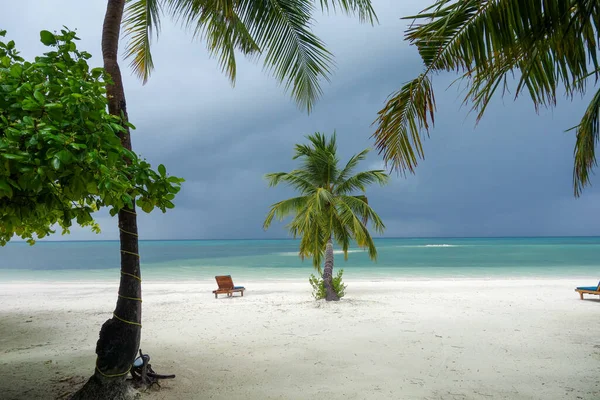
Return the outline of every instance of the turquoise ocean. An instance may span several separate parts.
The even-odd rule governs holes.
[[[336,251],[336,268],[343,268],[345,279],[382,280],[386,279],[497,278],[581,278],[594,284],[600,277],[600,237],[546,237],[542,238],[422,238],[376,239],[379,256],[376,262],[370,261],[366,252],[357,248],[351,248],[347,262],[340,251]],[[143,278],[147,281],[193,281],[211,279],[216,275],[231,274],[238,280],[274,280],[305,279],[313,272],[311,260],[301,260],[298,256],[298,240],[186,240],[182,241],[141,241],[140,246]],[[68,241],[60,242],[40,241],[33,246],[20,242],[13,242],[0,249],[0,282],[61,281],[115,281],[119,274],[119,244],[115,241]]]

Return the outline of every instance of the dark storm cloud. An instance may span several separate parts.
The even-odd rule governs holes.
[[[418,11],[423,2],[374,1],[381,25],[370,27],[343,16],[320,17],[316,29],[337,57],[333,82],[323,84],[324,94],[311,115],[301,112],[269,74],[262,71],[261,64],[240,59],[235,89],[219,70],[215,60],[208,57],[204,48],[175,26],[165,22],[162,36],[154,48],[156,70],[149,83],[143,87],[129,72],[126,61],[122,64],[130,117],[138,129],[133,134],[134,148],[153,164],[164,163],[172,174],[187,178],[173,211],[140,216],[141,238],[261,238],[286,236],[280,224],[263,233],[261,224],[270,204],[294,193],[285,188],[267,189],[263,174],[295,167],[291,157],[294,144],[303,140],[303,136],[315,131],[330,132],[337,130],[342,160],[371,145],[372,123],[387,96],[422,69],[415,51],[402,41],[404,22],[398,18]],[[589,188],[581,199],[573,199],[571,183],[573,135],[562,132],[577,123],[585,101],[561,102],[558,109],[535,114],[529,100],[497,99],[477,127],[461,103],[456,88],[446,89],[454,76],[435,77],[439,111],[431,138],[425,141],[426,160],[420,163],[416,176],[395,176],[386,188],[373,187],[368,196],[387,224],[387,236],[559,235],[599,233],[598,190]],[[41,52],[37,32],[42,29],[56,29],[63,25],[78,29],[82,47],[94,54],[93,64],[100,64],[100,35],[105,2],[60,1],[20,1],[0,16],[0,28],[9,30],[9,36],[17,41],[25,56],[30,57]],[[100,237],[76,228],[69,239],[117,239],[116,221],[101,212],[98,217],[104,232]],[[382,160],[373,151],[364,167],[379,168]]]

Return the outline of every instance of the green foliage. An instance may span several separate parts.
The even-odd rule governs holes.
[[[326,291],[324,281],[321,277],[317,277],[312,273],[309,282],[313,289],[312,296],[317,300],[326,298]],[[341,298],[345,295],[345,290],[347,285],[343,283],[342,278],[343,273],[343,269],[340,269],[337,274],[337,275],[332,278],[332,283],[334,292]]]
[[[313,103],[321,95],[320,80],[329,78],[334,59],[322,40],[313,33],[314,15],[317,2],[323,12],[338,11],[351,15],[357,15],[360,21],[374,23],[377,19],[370,0],[279,0],[260,1],[252,0],[218,1],[170,0],[130,0],[126,5],[123,24],[125,33],[128,38],[126,53],[136,74],[146,83],[154,67],[151,52],[151,38],[160,32],[160,19],[165,12],[206,43],[209,53],[217,58],[221,68],[235,83],[236,71],[236,52],[252,57],[264,55],[264,68],[271,72],[279,82],[283,82],[298,104],[310,111]]]
[[[109,207],[112,216],[125,206],[132,206],[134,200],[144,211],[149,212],[156,207],[164,211],[175,206],[172,202],[183,179],[167,175],[164,166],[159,166],[158,173],[152,170],[150,164],[122,146],[116,134],[124,130],[119,118],[107,114],[106,84],[109,79],[102,68],[90,68],[87,62],[91,57],[89,53],[77,50],[75,33],[66,29],[56,35],[44,30],[40,33],[41,42],[52,48],[31,62],[20,57],[13,41],[6,43],[0,39],[0,245],[4,245],[15,235],[33,243],[34,237],[41,238],[53,233],[53,226],[59,225],[65,234],[74,222],[82,226],[91,226],[94,231],[99,231],[91,214],[102,207]]]
[[[600,139],[600,90],[597,86],[600,78],[600,2],[596,0],[436,0],[416,16],[405,17],[413,20],[406,32],[406,39],[417,48],[424,64],[424,70],[416,79],[408,81],[401,89],[390,96],[376,121],[377,127],[374,136],[377,147],[391,167],[401,171],[413,171],[423,154],[421,139],[433,127],[436,104],[430,76],[441,71],[457,71],[461,76],[458,81],[465,82],[465,103],[471,103],[479,121],[495,94],[529,95],[536,109],[556,106],[557,93],[566,93],[567,98],[586,93],[589,84],[598,89],[579,123],[574,129],[577,135],[573,176],[575,196],[578,196],[589,181],[596,163],[595,147]],[[514,90],[508,90],[511,80],[515,83]]]
[[[272,187],[284,182],[300,192],[301,196],[281,201],[272,205],[264,223],[264,228],[268,229],[274,218],[281,220],[292,214],[293,218],[287,227],[294,237],[300,237],[300,257],[312,257],[314,267],[319,270],[324,255],[327,242],[332,235],[336,242],[341,245],[346,258],[351,239],[355,241],[359,247],[367,247],[371,258],[375,259],[377,255],[376,249],[368,228],[368,222],[378,232],[383,232],[385,226],[376,212],[369,206],[367,198],[364,194],[368,185],[375,183],[382,185],[388,182],[388,175],[382,170],[374,170],[354,173],[356,166],[367,157],[369,150],[364,150],[350,158],[345,166],[340,167],[335,134],[328,138],[319,132],[308,136],[309,144],[296,145],[295,159],[301,160],[301,167],[288,173],[284,172],[267,174],[266,177]]]

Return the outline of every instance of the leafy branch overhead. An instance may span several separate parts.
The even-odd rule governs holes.
[[[128,39],[126,53],[136,74],[146,83],[154,67],[151,51],[151,42],[154,36],[159,37],[162,13],[167,14],[190,30],[201,40],[205,42],[209,52],[217,58],[220,66],[234,83],[237,69],[235,51],[251,57],[263,56],[265,69],[271,72],[291,93],[296,102],[309,111],[321,94],[320,79],[328,80],[333,63],[332,55],[325,47],[323,41],[312,32],[313,15],[317,7],[317,0],[207,0],[201,1],[179,0],[128,0],[124,18],[124,30]],[[374,23],[377,19],[370,0],[318,0],[321,11],[339,10],[350,15],[358,15],[360,21]]]
[[[75,42],[78,38],[73,31],[63,30],[58,35],[45,31],[41,31],[41,41],[51,49],[31,62],[23,59],[16,50],[14,41],[0,41],[0,160],[0,245],[6,244],[14,235],[30,241],[53,233],[53,226],[58,225],[67,233],[74,222],[82,226],[91,226],[94,231],[99,231],[92,214],[102,207],[109,207],[112,215],[126,205],[131,205],[134,198],[144,211],[149,212],[156,207],[163,211],[174,206],[172,201],[179,190],[182,179],[168,175],[161,164],[155,172],[149,164],[121,145],[117,133],[124,130],[121,119],[107,114],[106,83],[110,80],[102,68],[90,68],[87,61],[92,55],[77,49]],[[0,30],[0,38],[7,33]]]
[[[415,79],[406,83],[398,92],[392,94],[378,115],[374,136],[377,148],[391,167],[400,171],[413,171],[423,154],[421,141],[433,125],[436,104],[431,84],[431,74],[442,71],[456,71],[467,84],[465,103],[470,103],[479,120],[484,114],[490,101],[497,92],[504,96],[508,91],[510,81],[514,80],[514,98],[524,94],[529,95],[536,108],[556,106],[557,93],[565,92],[568,98],[586,93],[589,85],[596,86],[600,77],[600,2],[593,0],[439,0],[415,16],[405,17],[413,22],[406,31],[406,39],[417,48],[424,64],[424,71]],[[596,165],[595,147],[600,135],[600,87],[578,125],[574,128],[577,138],[575,147],[574,188],[576,196],[588,184],[592,168]]]

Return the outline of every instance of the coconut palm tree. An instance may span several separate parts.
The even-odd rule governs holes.
[[[119,135],[124,148],[132,150],[124,89],[118,61],[118,45],[122,25],[128,40],[126,52],[135,73],[145,82],[153,69],[150,41],[160,32],[160,19],[165,13],[193,31],[194,36],[205,42],[210,53],[216,55],[221,66],[233,83],[236,75],[235,51],[248,56],[264,55],[264,65],[286,88],[301,107],[309,111],[321,93],[320,80],[329,78],[333,59],[323,43],[310,29],[313,22],[313,15],[317,2],[323,11],[335,10],[358,16],[360,20],[372,23],[377,20],[370,0],[218,0],[108,0],[103,26],[102,49],[105,70],[113,80],[107,87],[110,114],[121,116],[126,131]],[[121,281],[114,316],[103,324],[96,349],[97,360],[95,373],[81,390],[75,394],[74,399],[126,399],[132,396],[124,380],[136,356],[140,344],[141,326],[141,282],[136,211],[135,206],[118,211],[121,255]]]
[[[325,258],[322,276],[326,291],[326,301],[339,300],[337,293],[333,289],[333,268],[334,264],[333,243],[334,239],[341,247],[347,260],[350,241],[354,240],[361,247],[367,248],[370,258],[375,260],[377,256],[376,248],[368,229],[369,221],[377,233],[382,233],[385,227],[377,213],[370,207],[365,193],[367,185],[374,183],[386,184],[389,176],[382,170],[371,170],[353,174],[360,161],[365,159],[370,149],[364,150],[350,158],[344,167],[340,169],[335,133],[328,139],[322,132],[307,136],[310,144],[296,144],[294,159],[301,159],[301,167],[290,172],[271,173],[266,175],[270,188],[284,182],[300,192],[300,196],[278,202],[272,205],[264,223],[264,228],[268,229],[274,218],[281,220],[288,216],[294,215],[288,227],[294,237],[301,237],[299,254],[301,258],[312,257],[314,267],[319,271],[321,262]]]
[[[424,71],[390,96],[376,121],[377,128],[374,134],[376,146],[388,164],[394,169],[413,172],[423,154],[421,139],[434,124],[435,99],[430,76],[441,71],[457,71],[467,86],[465,102],[471,102],[479,121],[495,93],[507,94],[511,79],[514,85],[514,97],[524,94],[532,99],[536,109],[556,106],[557,93],[565,92],[567,98],[586,93],[588,87],[596,91],[579,124],[572,128],[576,135],[573,176],[575,196],[579,196],[589,182],[592,168],[596,165],[595,147],[600,135],[600,88],[597,83],[600,76],[600,2],[596,0],[439,0],[415,16],[405,17],[414,21],[406,31],[406,38],[417,48],[424,63]]]

